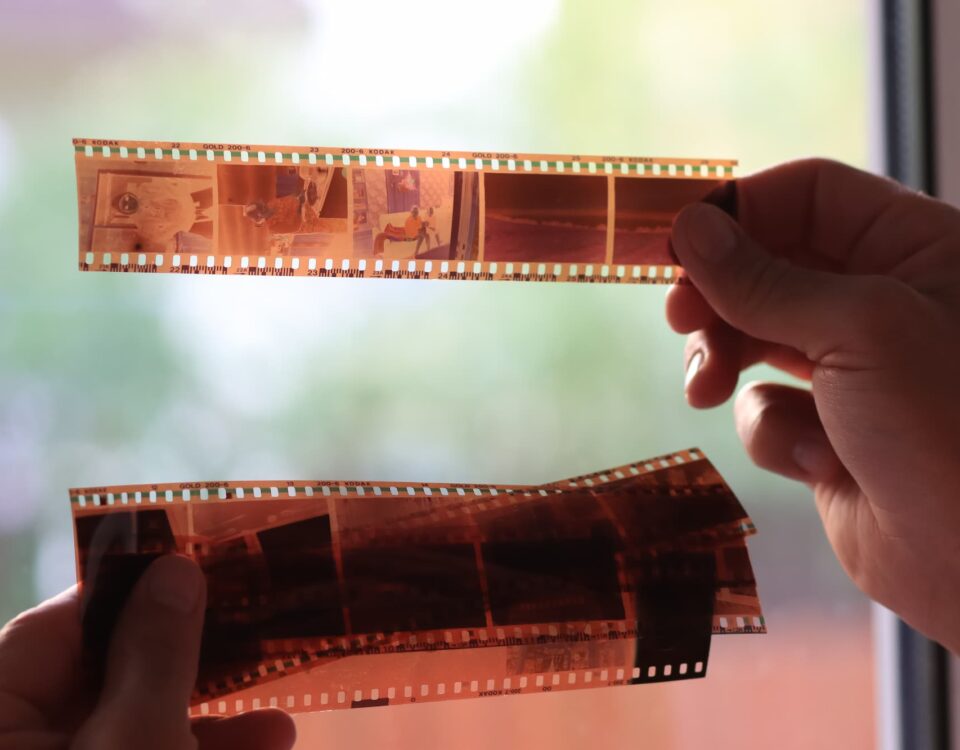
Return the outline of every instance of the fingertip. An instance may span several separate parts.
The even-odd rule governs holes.
[[[748,450],[752,441],[752,435],[755,430],[760,417],[764,409],[765,402],[763,390],[768,384],[754,380],[746,383],[739,389],[734,400],[734,412],[735,424],[740,440]]]
[[[665,312],[668,324],[676,333],[687,334],[714,324],[718,319],[715,313],[697,289],[690,283],[671,285],[666,297]]]
[[[137,583],[122,612],[110,639],[103,687],[98,710],[114,714],[128,709],[130,705],[137,705],[143,726],[165,724],[183,713],[196,680],[205,608],[205,582],[202,572],[194,561],[179,555],[165,555],[151,563]]]
[[[252,712],[250,716],[257,716],[256,720],[263,729],[264,733],[268,735],[272,743],[268,746],[273,750],[291,750],[295,744],[297,736],[296,725],[292,716],[280,709],[274,708],[267,708]]]
[[[201,569],[193,560],[181,555],[172,554],[163,556],[152,563],[145,573],[145,586],[152,603],[185,615],[195,612],[205,600],[206,590],[206,582]]]
[[[827,481],[836,475],[842,466],[840,461],[825,435],[815,433],[807,436],[801,436],[793,446],[792,457],[794,463],[805,475],[807,481]]]
[[[280,710],[280,716],[275,722],[274,726],[276,735],[279,739],[277,741],[277,750],[291,750],[296,743],[297,735],[296,725],[293,718]]]
[[[719,340],[728,338],[719,331],[709,329],[689,335],[685,352],[685,374],[684,387],[686,400],[690,406],[701,409],[714,407],[726,401],[733,393],[739,377],[738,353],[730,350],[737,345],[733,342],[726,342]]]
[[[674,219],[671,235],[671,245],[678,260],[689,272],[689,265],[696,270],[705,266],[709,267],[723,261],[738,246],[741,235],[741,230],[734,219],[718,207],[704,203],[693,203],[683,208]]]
[[[689,242],[687,236],[687,230],[691,221],[695,221],[697,209],[695,204],[685,206],[674,216],[671,227],[671,232],[669,244],[671,252],[675,262],[684,267],[684,261],[689,252]]]
[[[743,387],[737,395],[734,406],[735,422],[738,434],[749,456],[757,466],[789,478],[812,484],[830,481],[842,467],[821,424],[812,395],[809,391],[780,384],[757,382],[750,382]]]
[[[244,713],[231,717],[210,717],[200,720],[194,720],[192,731],[198,743],[199,750],[218,750],[227,746],[233,750],[291,750],[295,744],[297,735],[295,722],[289,714],[277,708],[265,708]]]
[[[673,234],[675,238],[680,230],[684,229],[690,221],[695,221],[706,205],[700,202],[695,202],[684,206],[673,218],[672,224]]]

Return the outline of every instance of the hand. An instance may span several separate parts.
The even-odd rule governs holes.
[[[716,207],[700,204],[687,207],[674,221],[672,245],[692,284],[673,287],[667,299],[667,320],[676,331],[689,334],[686,350],[688,403],[699,408],[715,406],[731,396],[741,370],[763,361],[811,382],[811,390],[761,383],[746,385],[735,402],[736,427],[748,453],[759,466],[811,485],[827,536],[843,566],[859,587],[928,636],[960,654],[960,387],[960,210],[891,182],[826,160],[786,164],[736,182],[739,225]]]
[[[195,682],[205,599],[205,581],[198,567],[184,557],[168,556],[154,562],[136,586],[120,618],[109,649],[103,690],[99,697],[86,695],[82,671],[79,599],[76,587],[21,615],[0,630],[0,750],[201,750],[290,750],[296,732],[291,719],[279,710],[257,711],[230,718],[207,718],[191,723],[187,715],[188,698]]]

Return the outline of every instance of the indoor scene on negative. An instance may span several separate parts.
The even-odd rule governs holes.
[[[210,253],[216,232],[216,218],[213,205],[214,187],[212,169],[206,165],[190,164],[170,165],[138,160],[131,163],[100,168],[95,163],[78,168],[78,184],[81,249],[112,254],[115,262],[123,254],[191,254]]]
[[[348,231],[348,184],[344,169],[315,165],[276,166],[272,165],[220,164],[217,169],[219,230],[218,249],[224,255],[257,256],[308,256],[330,258],[350,257],[351,237]]]
[[[353,170],[354,255],[358,258],[376,258],[386,262],[398,260],[468,260],[476,258],[478,239],[478,174],[430,169],[390,169],[368,168]]]

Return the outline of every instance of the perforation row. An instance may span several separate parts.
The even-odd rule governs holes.
[[[477,644],[485,646],[512,646],[548,643],[579,643],[585,640],[605,641],[636,638],[639,632],[637,621],[618,620],[581,623],[531,624],[452,630],[428,630],[413,632],[378,633],[310,639],[310,646],[302,650],[301,660],[310,660],[333,653],[340,655],[367,653],[372,649],[389,649],[405,651],[462,648]],[[269,653],[288,654],[297,651],[302,642],[290,639],[274,642]],[[240,607],[242,602],[229,602],[229,606]]]
[[[189,502],[195,498],[204,501],[216,498],[222,500],[233,498],[238,500],[262,498],[330,496],[335,493],[341,496],[380,496],[385,494],[429,497],[437,495],[496,499],[499,495],[532,497],[561,492],[563,487],[576,488],[578,480],[589,487],[626,478],[625,471],[634,476],[681,464],[689,459],[678,453],[649,461],[639,462],[619,468],[560,483],[557,487],[501,488],[485,485],[450,486],[429,484],[369,483],[361,485],[323,482],[282,482],[266,485],[246,485],[228,486],[224,483],[209,483],[208,487],[172,485],[166,485],[131,487],[125,490],[88,492],[81,490],[71,490],[70,500],[81,507],[102,505]],[[687,452],[690,462],[699,460],[704,457],[694,449]]]
[[[713,619],[713,634],[764,632],[766,627],[764,618],[757,616],[749,617],[737,616],[732,618],[735,626],[731,627],[730,620],[727,616],[715,616]]]
[[[336,692],[305,693],[298,695],[289,694],[269,697],[265,702],[257,697],[246,702],[241,698],[234,699],[232,711],[239,712],[267,707],[282,707],[288,709],[319,707],[342,708],[369,701],[368,705],[384,700],[391,701],[401,699],[412,702],[428,698],[439,699],[449,696],[489,696],[583,686],[603,686],[621,684],[631,681],[655,681],[703,676],[705,669],[704,662],[698,661],[691,665],[685,661],[677,665],[648,666],[645,670],[639,667],[560,672],[496,679],[457,681],[450,683],[422,683],[397,687],[340,690]],[[206,716],[212,712],[224,714],[231,710],[226,700],[202,702],[195,713]]]
[[[125,146],[115,148],[120,159],[134,158],[142,160],[152,156],[155,160],[197,160],[233,162],[235,153],[241,163],[278,164],[289,163],[296,165],[305,162],[312,165],[320,163],[330,166],[350,166],[355,163],[362,167],[374,165],[378,167],[474,170],[541,172],[604,174],[614,174],[659,177],[663,176],[676,177],[723,178],[732,176],[733,168],[723,165],[691,164],[569,160],[545,159],[515,159],[417,156],[375,155],[372,159],[365,154],[308,153],[275,151],[269,153],[264,151],[162,148],[137,147],[132,150]],[[114,154],[113,146],[80,146],[87,157],[111,158]]]
[[[676,465],[697,461],[705,458],[695,449],[690,449],[686,457],[681,453],[674,454],[629,465],[625,467],[607,472],[601,472],[569,480],[561,484],[575,489],[581,483],[585,486],[590,487],[627,478],[625,471],[635,476],[645,473],[650,473]]]
[[[468,648],[479,646],[518,646],[548,643],[581,643],[586,640],[603,642],[613,640],[633,639],[640,636],[642,629],[638,621],[621,620],[617,621],[598,621],[585,623],[531,624],[472,629],[362,634],[310,639],[310,646],[301,648],[303,642],[289,639],[268,644],[268,653],[279,657],[299,651],[297,665],[332,655],[339,656],[369,654],[373,650],[387,652],[431,651]],[[712,633],[725,634],[760,632],[766,628],[763,616],[741,615],[714,615],[711,624]],[[223,604],[240,609],[247,600],[232,602],[224,600]],[[249,680],[251,675],[243,674],[233,679],[238,684]]]
[[[510,494],[517,491],[510,488],[500,489],[493,487],[454,487],[423,485],[355,485],[303,484],[282,486],[278,484],[267,486],[193,487],[163,487],[71,494],[71,501],[81,507],[102,505],[189,502],[195,499],[202,501],[235,499],[288,498],[338,495],[343,496],[423,496],[430,497],[436,494],[444,497],[452,495],[496,498],[500,494]],[[562,491],[558,489],[539,489],[533,488],[522,492],[529,495],[537,493],[543,496]]]
[[[693,462],[704,458],[696,449],[692,449],[685,454],[681,453],[664,456],[625,466],[563,481],[551,488],[557,490],[576,489],[581,485],[593,488],[610,482],[626,479],[628,475],[635,476],[653,472],[689,461]],[[394,529],[404,531],[421,527],[443,518],[453,518],[458,511],[467,514],[488,509],[486,503],[480,502],[467,505],[445,506],[432,509],[426,509],[407,518],[396,519],[391,523]],[[515,492],[509,495],[507,502],[512,503],[522,502],[522,498],[536,498],[531,492]],[[546,495],[545,489],[539,489],[539,495]],[[499,504],[495,501],[490,504],[495,507]],[[698,488],[691,488],[686,489],[692,492]],[[739,530],[745,531],[742,523]]]
[[[408,260],[307,258],[292,256],[250,256],[190,255],[172,254],[169,258],[170,271],[220,274],[233,273],[279,273],[312,276],[366,275],[373,276],[409,276],[447,278],[471,278],[545,280],[620,281],[673,282],[677,276],[675,266],[555,263]],[[83,256],[82,271],[96,266],[98,270],[163,270],[169,259],[165,254],[119,253],[115,259],[113,253],[88,251]]]

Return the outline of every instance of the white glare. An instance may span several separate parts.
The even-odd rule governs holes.
[[[439,0],[345,2],[341,0],[303,0],[312,21],[312,28],[299,70],[291,79],[304,106],[330,111],[344,107],[352,111],[376,112],[389,120],[389,112],[428,110],[442,103],[462,98],[477,82],[487,80],[529,48],[557,19],[560,0],[492,0],[468,4]]]

